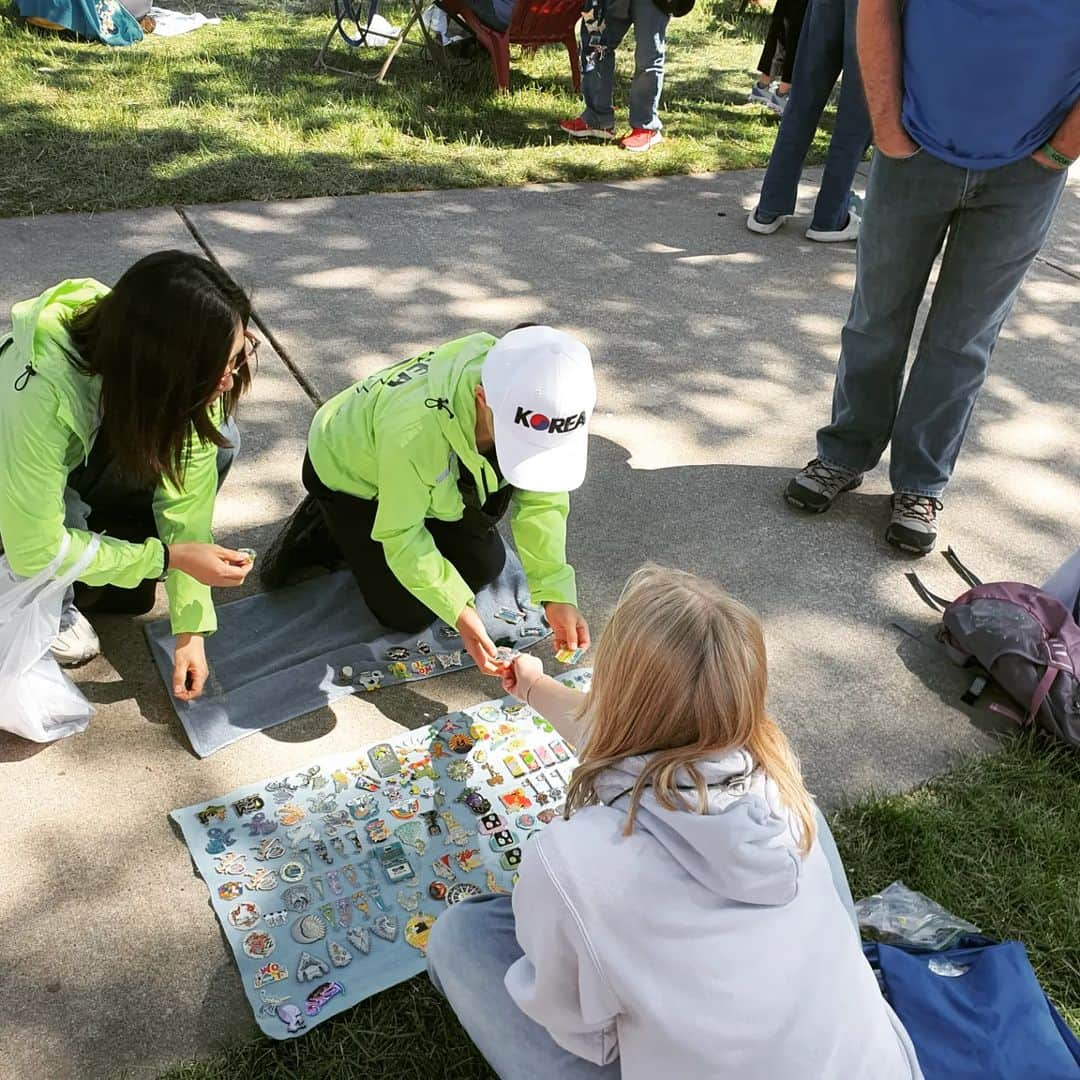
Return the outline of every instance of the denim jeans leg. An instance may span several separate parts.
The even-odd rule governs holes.
[[[629,118],[631,127],[658,131],[663,127],[658,114],[664,79],[666,32],[670,17],[661,11],[652,0],[632,0],[631,9],[635,32],[635,72],[631,82],[629,97]]]
[[[844,34],[845,0],[811,0],[800,36],[789,99],[783,114],[758,201],[758,208],[763,218],[792,214],[796,205],[798,186],[806,156],[814,137],[824,109],[844,63]]]
[[[428,974],[435,988],[447,999],[471,1039],[502,1080],[533,1080],[550,1077],[571,1080],[619,1080],[619,1061],[600,1067],[563,1049],[552,1039],[547,1030],[523,1014],[504,987],[504,976],[511,965],[523,955],[517,941],[510,895],[486,895],[448,907],[433,926],[428,946]]]
[[[609,12],[606,17],[606,25],[602,38],[606,47],[602,56],[591,70],[586,69],[585,60],[588,42],[588,35],[583,22],[581,31],[582,67],[582,87],[585,104],[581,117],[589,127],[596,129],[608,129],[616,126],[613,102],[615,63],[615,51],[629,29],[631,22],[629,17],[623,18]]]
[[[920,152],[910,158],[896,161],[876,152],[871,166],[864,217],[857,251],[856,278],[850,313],[841,334],[841,351],[834,388],[831,422],[816,435],[819,458],[862,473],[874,467],[888,444],[897,412],[914,321],[935,259],[962,194],[965,171]]]
[[[1048,170],[1027,157],[1018,162],[991,171],[968,173],[963,202],[951,225],[931,306],[894,425],[890,474],[893,490],[940,497],[951,476],[980,390],[988,373],[993,348],[1026,273],[1045,240],[1066,182],[1065,173]]]
[[[858,167],[871,141],[872,131],[860,75],[855,43],[856,0],[846,0],[844,22],[843,73],[835,123],[827,155],[819,193],[815,203],[811,228],[824,231],[839,231],[845,227],[849,211],[851,185]]]
[[[1063,563],[1043,586],[1043,591],[1059,600],[1072,614],[1075,619],[1080,620],[1080,548],[1072,556]]]

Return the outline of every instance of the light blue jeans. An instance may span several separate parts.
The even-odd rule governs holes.
[[[1075,620],[1080,621],[1080,548],[1051,576],[1042,589],[1061,601],[1072,614]]]
[[[615,126],[613,103],[615,65],[615,51],[633,24],[635,31],[635,72],[631,82],[629,98],[629,120],[632,128],[659,130],[662,126],[657,112],[663,87],[666,30],[670,17],[659,10],[652,0],[609,0],[605,16],[606,27],[601,40],[607,47],[602,58],[591,71],[584,70],[588,36],[582,23],[582,86],[586,106],[580,117],[592,128],[607,129]]]
[[[486,895],[451,906],[436,920],[427,948],[429,977],[437,990],[448,1000],[465,1030],[501,1080],[618,1080],[621,1070],[619,1061],[600,1067],[559,1047],[544,1028],[523,1014],[504,987],[504,976],[511,965],[523,955],[515,934],[515,922],[510,895]],[[858,932],[852,897],[834,839],[823,817],[818,813],[819,840],[828,861],[838,893]]]
[[[844,228],[848,217],[851,185],[858,166],[871,140],[871,126],[860,77],[855,44],[856,0],[811,0],[800,36],[790,92],[759,197],[758,212],[763,220],[794,213],[803,165],[824,110],[840,73],[844,71],[835,123],[812,221],[812,229],[835,232]]]
[[[872,469],[892,441],[890,476],[893,491],[940,497],[950,479],[1001,328],[1027,270],[1044,241],[1066,182],[1066,173],[1048,170],[1029,158],[993,170],[979,171],[953,166],[920,149],[913,157],[897,160],[874,153],[857,253],[856,281],[835,382],[831,423],[817,432],[818,457],[860,473]],[[905,387],[904,375],[913,327],[933,263],[944,243],[944,253],[926,324]]]

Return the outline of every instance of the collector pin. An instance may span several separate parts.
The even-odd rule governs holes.
[[[294,885],[284,890],[282,894],[282,900],[291,910],[298,913],[306,911],[312,901],[312,894],[305,886]]]
[[[212,821],[225,822],[226,810],[225,805],[215,805],[208,806],[197,813],[196,816],[198,820],[204,827],[209,826]]]
[[[257,848],[253,849],[255,859],[259,861],[269,861],[278,859],[284,857],[285,853],[285,848],[280,839],[273,837],[269,837],[262,840]]]
[[[413,915],[407,920],[404,937],[407,943],[420,952],[421,956],[426,956],[426,950],[431,930],[436,920],[435,916],[420,912]]]
[[[344,989],[341,983],[336,981],[324,983],[309,994],[305,1004],[305,1010],[308,1016],[314,1017],[337,995],[344,993]]]
[[[246,878],[246,887],[252,891],[270,891],[278,887],[278,878],[275,871],[266,867],[259,867],[253,872],[248,874]]]
[[[282,880],[289,884],[294,884],[302,880],[305,875],[305,867],[301,862],[293,860],[286,863],[279,869],[279,875]]]
[[[237,816],[240,817],[263,809],[265,804],[263,799],[258,795],[249,795],[237,800],[233,802],[232,807]]]
[[[208,841],[204,850],[209,854],[217,854],[225,852],[234,842],[235,828],[224,829],[213,827],[208,830]]]
[[[371,944],[370,931],[364,927],[358,927],[348,931],[346,937],[350,944],[359,951],[362,955],[366,955],[370,952]]]
[[[293,826],[299,823],[307,816],[304,810],[294,803],[290,802],[276,809],[275,813],[280,823],[287,827]]]
[[[271,962],[260,967],[253,978],[254,989],[260,989],[273,983],[283,981],[288,978],[288,971],[286,967],[276,962]]]
[[[228,881],[219,886],[218,891],[219,898],[225,901],[232,901],[237,899],[243,894],[243,887],[242,883],[235,881]]]
[[[353,957],[351,952],[347,948],[336,941],[330,940],[327,945],[329,960],[334,967],[341,968],[345,967],[352,962]]]
[[[399,924],[397,918],[386,913],[375,918],[371,927],[371,932],[377,936],[391,942],[396,940],[399,930]]]
[[[246,873],[246,857],[242,854],[230,851],[226,851],[215,859],[215,869],[218,874],[230,876],[240,875]]]
[[[327,963],[320,959],[312,956],[306,952],[302,952],[296,967],[296,979],[300,982],[309,982],[325,976],[330,971]]]
[[[258,959],[266,957],[273,953],[275,946],[274,938],[270,934],[263,931],[253,931],[244,938],[242,946],[244,953],[249,957]]]
[[[228,920],[235,929],[247,930],[254,926],[260,919],[261,913],[257,905],[249,902],[244,902],[233,907],[228,914]]]
[[[328,930],[324,921],[319,914],[307,914],[296,920],[291,928],[290,933],[294,941],[300,944],[313,944],[325,938]]]
[[[462,882],[451,886],[447,893],[446,900],[446,905],[451,906],[465,900],[482,894],[482,890],[476,885],[470,882]]]

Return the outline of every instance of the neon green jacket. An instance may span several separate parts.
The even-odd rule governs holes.
[[[336,395],[316,412],[307,446],[314,469],[326,487],[366,499],[379,499],[372,538],[382,543],[388,563],[401,584],[451,626],[474,597],[466,582],[437,548],[424,523],[426,518],[460,521],[465,508],[457,483],[462,468],[472,475],[482,501],[501,485],[496,471],[475,446],[475,391],[480,383],[483,359],[498,339],[479,332],[379,372]],[[576,602],[575,576],[564,555],[569,495],[515,491],[511,505],[511,531],[525,571],[533,602]],[[449,408],[437,407],[441,398]]]
[[[13,572],[27,578],[48,567],[59,549],[65,530],[71,540],[62,570],[79,560],[90,541],[90,532],[65,528],[64,493],[70,471],[87,460],[100,422],[101,379],[79,373],[64,351],[71,348],[64,323],[77,308],[109,292],[107,287],[91,279],[73,279],[12,308],[12,335],[0,338],[0,347],[10,337],[11,343],[0,356],[0,539]],[[153,505],[159,536],[138,544],[103,536],[99,549],[80,578],[88,585],[130,588],[161,573],[164,560],[163,543],[190,541],[212,542],[211,525],[217,485],[216,446],[192,439],[182,487],[162,481],[156,490]],[[170,571],[166,583],[173,633],[211,633],[217,626],[210,589],[180,571]],[[28,364],[36,374],[24,376]]]

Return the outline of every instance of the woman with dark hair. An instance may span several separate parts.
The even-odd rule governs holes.
[[[250,382],[257,341],[247,328],[252,308],[246,294],[216,264],[183,251],[163,251],[148,256],[129,268],[112,290],[92,279],[71,279],[13,307],[11,333],[0,339],[0,543],[13,573],[29,578],[54,562],[66,533],[69,541],[61,572],[81,559],[94,533],[102,534],[99,547],[66,602],[53,653],[62,664],[82,663],[99,653],[97,635],[79,608],[102,613],[143,614],[153,606],[157,580],[165,580],[176,642],[173,690],[184,701],[199,696],[208,673],[202,636],[217,629],[210,586],[240,586],[250,569],[248,556],[213,544],[211,524],[216,494],[239,443],[232,412]]]

